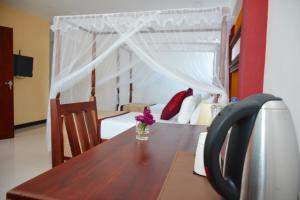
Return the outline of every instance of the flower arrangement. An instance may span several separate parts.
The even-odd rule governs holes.
[[[139,115],[135,117],[136,121],[138,121],[142,123],[146,126],[149,125],[151,125],[156,122],[155,121],[153,118],[153,114],[152,116],[151,111],[149,108],[145,108],[143,114],[141,115]]]
[[[149,108],[145,108],[143,114],[141,115],[136,116],[135,118],[137,122],[136,129],[137,134],[136,138],[140,140],[148,140],[149,126],[155,123],[155,121],[152,114],[151,115],[151,110]]]

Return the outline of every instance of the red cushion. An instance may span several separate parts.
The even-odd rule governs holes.
[[[193,89],[192,88],[188,88],[187,92],[187,96],[192,96],[193,94]]]
[[[175,116],[180,110],[181,106],[182,103],[185,98],[192,95],[193,93],[193,91],[190,87],[188,90],[179,92],[173,96],[171,100],[168,103],[163,110],[161,114],[161,119],[164,120],[168,120]]]

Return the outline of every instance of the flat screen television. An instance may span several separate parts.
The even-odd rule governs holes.
[[[14,74],[15,76],[32,77],[33,65],[33,57],[24,56],[20,55],[14,55],[13,63],[14,67]]]

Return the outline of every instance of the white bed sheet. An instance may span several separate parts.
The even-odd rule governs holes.
[[[136,122],[134,117],[142,113],[136,112],[131,112],[126,114],[115,117],[109,118],[102,120],[101,125],[101,138],[106,139],[110,139],[115,136],[135,126]],[[156,104],[150,108],[156,122],[163,123],[177,123],[177,118],[176,116],[173,118],[169,120],[161,120],[160,117],[162,111],[165,106],[164,104]]]

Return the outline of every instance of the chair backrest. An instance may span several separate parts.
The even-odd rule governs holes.
[[[51,100],[50,104],[51,106],[51,123],[52,145],[52,163],[53,167],[64,162],[69,158],[64,155],[63,129],[63,125],[65,125],[65,128],[68,138],[72,155],[74,157],[93,147],[101,142],[99,128],[97,113],[96,101],[95,97],[91,98],[89,102],[84,102],[65,104],[61,104],[59,99],[60,95],[58,94],[56,98]]]

